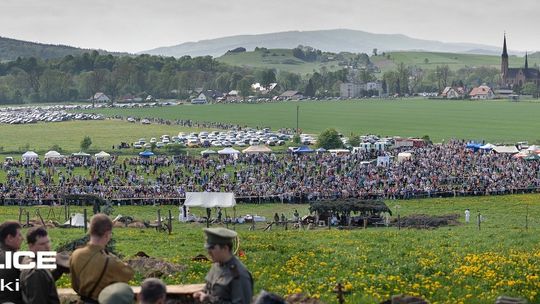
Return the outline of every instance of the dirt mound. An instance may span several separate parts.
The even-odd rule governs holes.
[[[184,271],[187,266],[170,263],[165,261],[150,257],[146,257],[138,257],[128,260],[127,263],[129,265],[137,272],[143,274],[144,277],[156,277],[158,278],[169,275]]]
[[[460,216],[457,214],[452,214],[436,216],[436,215],[417,214],[413,214],[405,217],[401,217],[399,225],[402,227],[408,228],[427,229],[436,228],[444,226],[454,226],[460,224],[457,220]],[[398,219],[394,218],[391,222],[391,226],[398,227]]]

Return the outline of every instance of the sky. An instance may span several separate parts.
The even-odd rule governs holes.
[[[258,34],[296,30],[353,29],[374,33],[401,34],[414,38],[451,42],[465,42],[499,46],[506,31],[509,50],[540,52],[540,0],[503,1],[497,0],[455,0],[451,1],[435,0],[281,0],[264,1],[258,0],[33,0],[0,0],[0,36],[29,41],[134,53],[159,47],[176,45],[181,43],[244,34]]]

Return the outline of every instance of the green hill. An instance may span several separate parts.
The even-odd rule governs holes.
[[[304,61],[293,56],[293,52],[292,49],[266,49],[262,48],[254,51],[234,53],[230,52],[216,59],[219,61],[230,65],[239,66],[258,68],[274,69],[278,71],[284,71],[302,74],[307,74],[312,73],[315,71],[319,71],[325,66],[329,71],[334,71],[342,68],[339,64],[340,62],[337,58],[337,56],[329,56],[325,55],[325,62],[320,60],[312,62]]]
[[[424,69],[435,69],[436,66],[444,65],[448,65],[451,70],[457,70],[464,67],[478,67],[480,66],[491,67],[499,69],[501,65],[501,59],[500,55],[489,55],[467,54],[450,53],[428,52],[408,52],[388,52],[383,55],[375,56],[370,57],[370,60],[383,71],[392,70],[396,68],[397,64],[402,62],[408,66],[415,66]],[[513,56],[509,56],[509,67],[520,67],[524,66],[524,57]],[[533,67],[540,64],[540,55],[536,53],[529,56],[529,67]]]
[[[1,37],[0,38],[0,62],[16,60],[19,57],[32,57],[44,59],[62,58],[67,55],[80,55],[86,52],[93,51],[90,49],[83,49],[69,46],[61,45],[44,44],[25,41]],[[126,53],[114,53],[101,50],[97,50],[101,54],[126,55]]]
[[[344,67],[345,63],[349,61],[356,54],[346,53],[342,53],[333,55],[330,53],[325,53],[325,59],[312,62],[308,62],[294,57],[291,49],[265,49],[264,48],[253,51],[234,53],[229,52],[217,59],[218,61],[232,65],[248,67],[274,69],[278,71],[284,71],[302,74],[308,74],[314,71],[319,71],[324,67],[330,71],[338,70]],[[397,65],[402,62],[409,66],[415,66],[426,70],[434,69],[438,66],[447,65],[454,71],[464,67],[490,67],[500,69],[501,61],[500,55],[488,55],[432,52],[410,51],[400,51],[398,52],[389,52],[369,57],[370,61],[383,72],[396,69]],[[524,56],[509,56],[509,66],[515,68],[524,66]],[[529,67],[540,66],[540,52],[528,55]]]

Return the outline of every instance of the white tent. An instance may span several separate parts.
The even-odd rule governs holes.
[[[401,162],[403,161],[412,159],[412,154],[408,152],[402,152],[398,154],[397,158],[397,162]]]
[[[53,150],[48,152],[44,155],[45,160],[46,159],[55,158],[60,158],[64,157],[58,152]]]
[[[247,154],[266,153],[272,153],[272,150],[266,146],[262,145],[253,145],[255,146],[251,146],[243,150],[242,149],[242,153]]]
[[[72,215],[71,220],[66,221],[64,224],[65,225],[69,225],[71,221],[71,226],[76,227],[84,227],[84,215],[80,213],[75,213],[77,214]]]
[[[536,145],[532,145],[530,146],[528,147],[530,148],[527,148],[528,151],[535,152],[540,150],[540,147]]]
[[[498,153],[503,153],[514,154],[519,152],[519,150],[514,146],[497,146],[493,148],[494,151]]]
[[[186,199],[184,205],[190,207],[201,207],[205,208],[224,207],[234,207],[236,204],[234,193],[222,192],[186,192]]]
[[[102,151],[94,155],[97,158],[110,158],[111,155],[109,153]]]
[[[337,155],[348,154],[350,153],[350,150],[346,149],[329,149],[328,152],[329,152],[333,155]]]
[[[72,153],[72,156],[81,157],[88,157],[91,155],[87,153],[85,153],[81,151],[82,152]]]
[[[480,147],[480,149],[487,150],[491,150],[496,147],[495,145],[488,143]]]
[[[22,156],[22,161],[25,162],[32,161],[38,158],[38,154],[32,151],[26,151]]]
[[[218,154],[223,155],[229,155],[238,154],[241,152],[233,148],[229,148],[229,147],[218,151]]]
[[[204,150],[200,152],[201,155],[205,155],[216,154],[217,152],[213,150],[209,149],[205,150]]]

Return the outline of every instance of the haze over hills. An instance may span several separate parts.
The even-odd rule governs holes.
[[[390,51],[405,51],[409,50],[420,51],[468,53],[494,55],[502,53],[501,47],[468,43],[448,43],[437,41],[417,39],[400,34],[375,34],[356,30],[336,29],[334,30],[304,31],[292,31],[253,35],[240,35],[200,41],[183,43],[175,46],[163,47],[141,52],[145,54],[180,57],[185,55],[196,56],[203,56],[207,55],[218,57],[237,47],[244,47],[248,50],[252,50],[256,47],[262,47],[275,49],[292,48],[302,45],[310,46],[323,51],[363,53],[371,54],[375,47],[379,52]]]
[[[89,49],[83,49],[69,46],[61,45],[45,44],[25,41],[2,37],[0,37],[0,61],[8,61],[15,60],[19,57],[34,57],[44,59],[62,58],[67,55],[79,55],[93,50]],[[97,50],[100,54],[127,55],[127,53],[118,53],[101,50]]]

